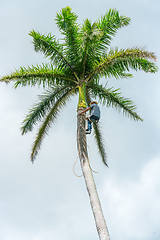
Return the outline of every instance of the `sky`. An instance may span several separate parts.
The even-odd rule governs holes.
[[[30,107],[37,101],[37,95],[41,93],[42,89],[26,87],[15,90],[11,84],[0,83],[0,90],[0,231],[0,240],[41,240],[45,239],[68,240],[72,239],[81,240],[94,240],[98,238],[83,177],[76,177],[73,172],[73,166],[77,158],[76,139],[76,115],[77,97],[62,111],[56,123],[50,130],[44,141],[41,149],[33,165],[30,160],[31,149],[36,133],[36,129],[31,133],[22,136],[20,130],[21,124]],[[95,171],[94,176],[102,207],[109,231],[112,240],[160,240],[160,234],[160,120],[160,73],[152,74],[132,71],[134,78],[128,80],[102,79],[103,83],[108,80],[108,87],[121,88],[122,96],[130,98],[135,102],[138,114],[143,118],[144,122],[134,122],[112,108],[101,107],[101,118],[100,122],[105,141],[109,168],[105,167],[100,158],[92,135],[87,136],[90,158],[90,164]],[[36,53],[31,42],[32,38],[27,34],[33,29],[45,34],[50,32],[58,38],[62,38],[54,22],[56,14],[64,7],[69,6],[79,17],[77,22],[81,23],[87,18],[93,22],[112,8],[116,8],[120,14],[132,18],[129,26],[119,30],[111,45],[112,47],[127,48],[138,46],[143,46],[149,51],[155,52],[158,60],[156,64],[159,66],[160,50],[159,46],[160,36],[159,26],[160,20],[160,0],[154,0],[100,0],[96,1],[86,0],[76,1],[70,0],[66,1],[62,0],[57,1],[43,0],[0,0],[0,76],[7,74],[22,66],[27,66],[38,63],[47,62],[40,53]],[[77,161],[75,168],[76,175],[81,175],[80,165]]]

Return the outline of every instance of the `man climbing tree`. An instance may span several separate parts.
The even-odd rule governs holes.
[[[90,104],[90,107],[86,109],[80,113],[78,114],[80,115],[90,110],[91,110],[91,116],[86,118],[88,121],[88,128],[86,130],[86,134],[90,134],[92,129],[92,122],[98,123],[98,122],[100,118],[100,109],[97,102],[96,101],[92,101]]]
[[[92,111],[95,103],[89,107],[89,105],[92,101],[92,98],[100,100],[98,101],[107,107],[111,106],[114,107],[135,120],[142,120],[136,112],[136,108],[132,101],[121,96],[121,94],[118,89],[109,88],[105,85],[99,84],[102,77],[128,78],[132,76],[129,72],[130,69],[139,70],[146,72],[154,73],[158,70],[153,61],[157,60],[154,53],[146,51],[141,47],[125,49],[110,48],[110,44],[112,39],[120,28],[126,26],[130,23],[130,18],[124,16],[120,16],[117,10],[111,9],[103,16],[98,20],[93,23],[87,19],[80,26],[77,22],[77,15],[71,11],[71,7],[65,7],[56,16],[56,23],[63,36],[63,41],[59,42],[52,34],[44,35],[32,30],[29,34],[33,39],[33,43],[36,51],[42,52],[46,58],[50,60],[50,64],[45,64],[27,67],[22,67],[9,75],[5,76],[0,80],[6,82],[15,81],[15,89],[19,86],[37,86],[41,85],[45,88],[45,93],[39,97],[39,101],[29,112],[24,121],[21,129],[23,134],[32,131],[36,124],[41,123],[31,152],[31,160],[33,163],[41,146],[42,141],[51,126],[55,121],[63,107],[65,107],[71,98],[78,93],[79,99],[77,107],[78,111],[77,122],[77,146],[83,174],[89,196],[98,234],[101,240],[109,240],[110,238],[99,200],[93,177],[89,164],[87,149],[85,126],[86,118],[85,114],[80,114],[85,112],[87,107]],[[94,122],[93,124],[96,142],[103,162],[107,166],[106,151],[98,124]]]

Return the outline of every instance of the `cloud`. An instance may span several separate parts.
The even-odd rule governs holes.
[[[111,236],[117,240],[119,235],[124,237],[119,239],[129,240],[138,239],[144,240],[157,239],[158,235],[160,237],[159,225],[160,221],[160,192],[159,188],[160,184],[160,180],[159,176],[160,170],[160,158],[155,158],[149,162],[144,166],[139,174],[136,181],[131,179],[125,179],[121,180],[114,177],[108,182],[106,181],[103,188],[103,193],[109,205],[107,209],[109,209],[109,214],[112,219],[110,224],[116,228],[116,232],[111,227]],[[153,238],[152,234],[155,233]]]

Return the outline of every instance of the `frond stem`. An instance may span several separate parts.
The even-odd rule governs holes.
[[[69,67],[77,80],[78,82],[79,80],[79,79],[76,73],[73,69],[72,67],[67,60],[57,49],[58,48],[55,48],[52,44],[52,46],[54,49],[58,54],[65,62]],[[41,40],[41,41],[48,45],[50,47],[49,43],[45,41],[42,39]]]

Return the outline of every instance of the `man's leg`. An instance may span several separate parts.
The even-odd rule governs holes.
[[[86,129],[86,133],[89,134],[91,133],[92,125],[92,124],[89,118],[87,119],[88,123],[88,128]]]

